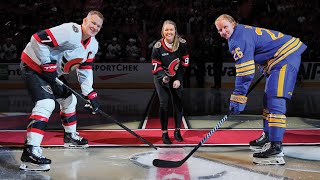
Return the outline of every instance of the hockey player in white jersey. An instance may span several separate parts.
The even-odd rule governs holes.
[[[21,58],[21,72],[29,93],[35,105],[29,118],[30,122],[27,127],[27,132],[25,146],[21,158],[22,164],[19,169],[25,170],[48,171],[50,168],[51,160],[42,155],[42,151],[40,147],[48,121],[55,107],[55,99],[60,105],[60,113],[62,124],[64,128],[64,146],[71,148],[83,148],[88,147],[88,140],[80,136],[76,130],[77,121],[76,114],[76,108],[77,100],[75,96],[65,88],[55,83],[57,77],[66,83],[63,74],[68,74],[71,70],[76,70],[82,93],[87,99],[93,112],[97,111],[99,107],[97,100],[97,94],[93,88],[93,75],[92,68],[94,57],[98,50],[98,43],[95,37],[102,27],[104,19],[103,15],[97,11],[90,11],[83,21],[81,25],[74,23],[65,23],[61,25],[44,30],[34,34],[22,53]]]

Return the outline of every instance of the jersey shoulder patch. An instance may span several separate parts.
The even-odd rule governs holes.
[[[186,40],[180,37],[179,36],[179,41],[182,43],[186,43]]]
[[[154,46],[154,48],[160,48],[161,46],[161,42],[157,41]]]
[[[78,33],[79,31],[78,27],[76,27],[73,23],[72,28],[75,33]]]

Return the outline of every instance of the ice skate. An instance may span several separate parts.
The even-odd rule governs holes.
[[[266,165],[284,165],[285,163],[284,158],[283,160],[284,152],[283,154],[282,146],[280,142],[267,142],[263,147],[261,152],[255,153],[253,154],[254,160],[253,158],[253,163],[257,164]]]
[[[183,140],[182,135],[181,137],[180,129],[176,129],[174,132],[174,136],[177,141],[182,142]]]
[[[162,133],[162,139],[164,144],[172,144],[172,143],[169,137],[168,132],[164,133]]]
[[[268,142],[269,142],[269,138],[267,133],[263,132],[259,138],[252,141],[250,141],[249,146],[250,144],[250,149],[253,151],[257,152],[262,150],[262,148],[264,145],[265,144]]]
[[[88,142],[88,140],[80,136],[78,132],[71,133],[65,132],[64,135],[64,147],[69,148],[85,148],[89,147]]]
[[[37,146],[26,145],[24,149],[21,157],[21,161],[24,162],[19,166],[20,170],[29,171],[49,171],[50,169],[51,160],[49,159],[48,159],[42,155],[42,151],[41,147]]]

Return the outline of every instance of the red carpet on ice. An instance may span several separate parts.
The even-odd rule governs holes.
[[[144,128],[147,129],[161,129],[160,119],[158,118],[148,118],[146,122],[146,124]],[[175,125],[173,117],[169,117],[168,120],[168,128],[171,129],[175,128]],[[181,124],[181,129],[188,129],[185,126],[185,121],[183,120]]]
[[[148,146],[128,132],[124,130],[80,130],[80,135],[88,139],[91,146]],[[251,129],[239,129],[237,130],[234,129],[230,130],[217,130],[203,145],[246,145],[253,139],[258,138],[261,134],[261,130]],[[320,144],[320,129],[306,129],[302,130],[292,129],[287,129],[284,139],[284,144],[289,145]],[[169,135],[174,144],[183,146],[190,145],[197,145],[206,135],[211,129],[207,129],[205,130],[180,130],[185,141],[181,142],[175,141],[173,137],[173,130],[169,130]],[[26,135],[26,131],[20,130],[0,130],[0,146],[22,146]],[[45,146],[63,146],[63,131],[47,131],[45,134],[42,145]],[[162,145],[161,134],[161,130],[153,130],[149,129],[147,130],[133,130],[139,135],[154,144],[158,145]]]

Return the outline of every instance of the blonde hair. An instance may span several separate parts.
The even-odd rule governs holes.
[[[105,18],[104,18],[103,14],[98,11],[94,10],[93,10],[89,12],[87,16],[87,17],[92,15],[96,15],[104,21]]]
[[[237,24],[237,23],[233,17],[227,14],[224,14],[220,15],[215,21],[215,25],[218,21],[222,20],[226,20],[235,25]]]
[[[170,20],[165,20],[167,21],[164,21],[161,32],[162,37],[164,38],[163,31],[164,31],[164,27],[166,24],[170,24],[174,26],[175,30],[175,35],[173,43],[172,50],[174,52],[178,49],[179,45],[179,39],[180,37],[178,33],[176,23]]]

